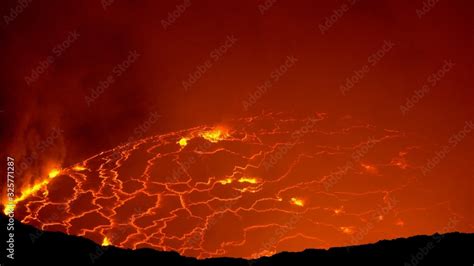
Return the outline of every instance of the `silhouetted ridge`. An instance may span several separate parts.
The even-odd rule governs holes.
[[[284,252],[268,257],[264,257],[254,260],[249,260],[234,258],[215,258],[200,260],[188,257],[184,257],[175,252],[160,251],[149,249],[128,250],[112,247],[103,247],[86,238],[71,236],[57,232],[45,232],[19,222],[15,222],[15,257],[14,261],[6,259],[7,219],[2,213],[1,217],[2,235],[2,265],[54,265],[196,265],[201,266],[214,265],[229,266],[240,265],[245,266],[290,265],[294,266],[307,265],[389,265],[410,266],[431,265],[474,265],[474,234],[457,233],[437,234],[430,236],[417,236],[392,240],[385,240],[372,244],[348,247],[340,247],[327,250],[310,249],[300,252]]]

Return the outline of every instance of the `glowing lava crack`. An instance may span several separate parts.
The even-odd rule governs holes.
[[[233,121],[221,127],[202,126],[147,138],[103,152],[71,167],[51,171],[48,177],[23,190],[13,206],[17,217],[24,222],[46,230],[59,231],[87,237],[99,243],[128,248],[149,247],[164,250],[175,250],[187,256],[204,257],[228,256],[243,257],[255,257],[285,250],[295,251],[313,247],[320,248],[356,244],[405,235],[424,233],[440,226],[434,222],[455,215],[435,199],[430,202],[414,183],[420,175],[417,156],[418,148],[402,133],[363,124],[356,124],[350,119],[329,119],[324,113],[299,119],[278,114],[267,114]],[[415,202],[424,198],[425,205],[421,207]]]

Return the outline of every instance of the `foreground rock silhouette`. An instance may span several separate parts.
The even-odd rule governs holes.
[[[385,240],[372,244],[348,247],[334,248],[327,250],[310,249],[300,252],[283,252],[270,257],[264,257],[254,260],[249,260],[234,258],[215,258],[200,260],[193,258],[180,256],[177,252],[166,252],[149,249],[129,250],[121,249],[110,246],[103,247],[90,240],[57,232],[45,232],[16,221],[15,225],[14,260],[6,258],[8,236],[7,227],[7,217],[1,214],[1,234],[2,244],[1,261],[2,265],[142,265],[192,265],[203,266],[212,265],[235,266],[300,265],[398,265],[402,266],[441,265],[474,265],[474,234],[457,233],[437,234],[430,236],[416,236],[404,239]]]

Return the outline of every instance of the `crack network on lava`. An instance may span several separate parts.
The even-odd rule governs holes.
[[[98,154],[71,167],[52,169],[48,177],[23,190],[13,205],[6,206],[4,212],[15,210],[17,216],[24,222],[46,230],[54,230],[89,238],[105,246],[110,245],[127,248],[149,247],[161,250],[175,250],[187,256],[204,257],[230,256],[253,258],[285,250],[301,250],[312,247],[321,248],[362,243],[420,231],[407,225],[418,223],[412,212],[444,212],[443,202],[432,202],[429,208],[416,206],[414,199],[424,196],[414,190],[420,170],[411,160],[416,161],[417,147],[401,132],[356,123],[350,119],[329,119],[326,114],[320,113],[306,118],[289,117],[283,114],[268,114],[231,121],[224,126],[201,126],[142,139]]]

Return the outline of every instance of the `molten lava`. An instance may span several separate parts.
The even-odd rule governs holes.
[[[46,230],[60,231],[73,235],[83,236],[102,244],[134,249],[145,247],[163,250],[175,250],[184,255],[202,258],[219,256],[256,257],[282,251],[296,251],[308,248],[324,248],[365,243],[387,238],[436,232],[448,218],[457,216],[441,199],[429,196],[427,184],[420,190],[421,170],[420,148],[402,133],[355,122],[350,119],[329,118],[324,113],[305,118],[286,117],[280,114],[266,114],[261,116],[239,119],[228,123],[226,128],[202,126],[138,140],[95,155],[70,167],[51,170],[48,176],[22,191],[15,201],[15,215],[24,222]]]
[[[301,199],[295,198],[291,198],[290,200],[292,204],[296,205],[297,206],[303,207],[304,205],[304,201]]]
[[[237,181],[240,183],[247,183],[256,184],[258,182],[257,178],[242,177]]]
[[[52,169],[48,174],[49,179],[50,178],[53,178],[59,175],[60,174],[60,170],[56,169]]]
[[[111,245],[111,244],[108,238],[106,236],[103,240],[102,244],[100,245],[104,246],[108,246]]]
[[[22,190],[21,192],[21,196],[14,199],[14,201],[10,203],[6,203],[5,206],[4,210],[4,214],[7,214],[13,211],[14,211],[16,204],[26,199],[31,195],[36,193],[45,187],[46,187],[50,180],[56,177],[60,174],[60,170],[56,169],[52,169],[48,174],[48,178],[45,179],[37,183],[32,186]],[[47,196],[48,192],[44,191],[44,196]]]
[[[188,138],[182,137],[178,142],[178,143],[183,149],[187,144]]]
[[[87,168],[81,165],[76,165],[71,168],[75,171],[83,171],[87,169]]]
[[[213,143],[216,143],[224,139],[228,136],[228,134],[225,130],[221,128],[217,128],[212,130],[203,132],[199,134],[201,137]]]

